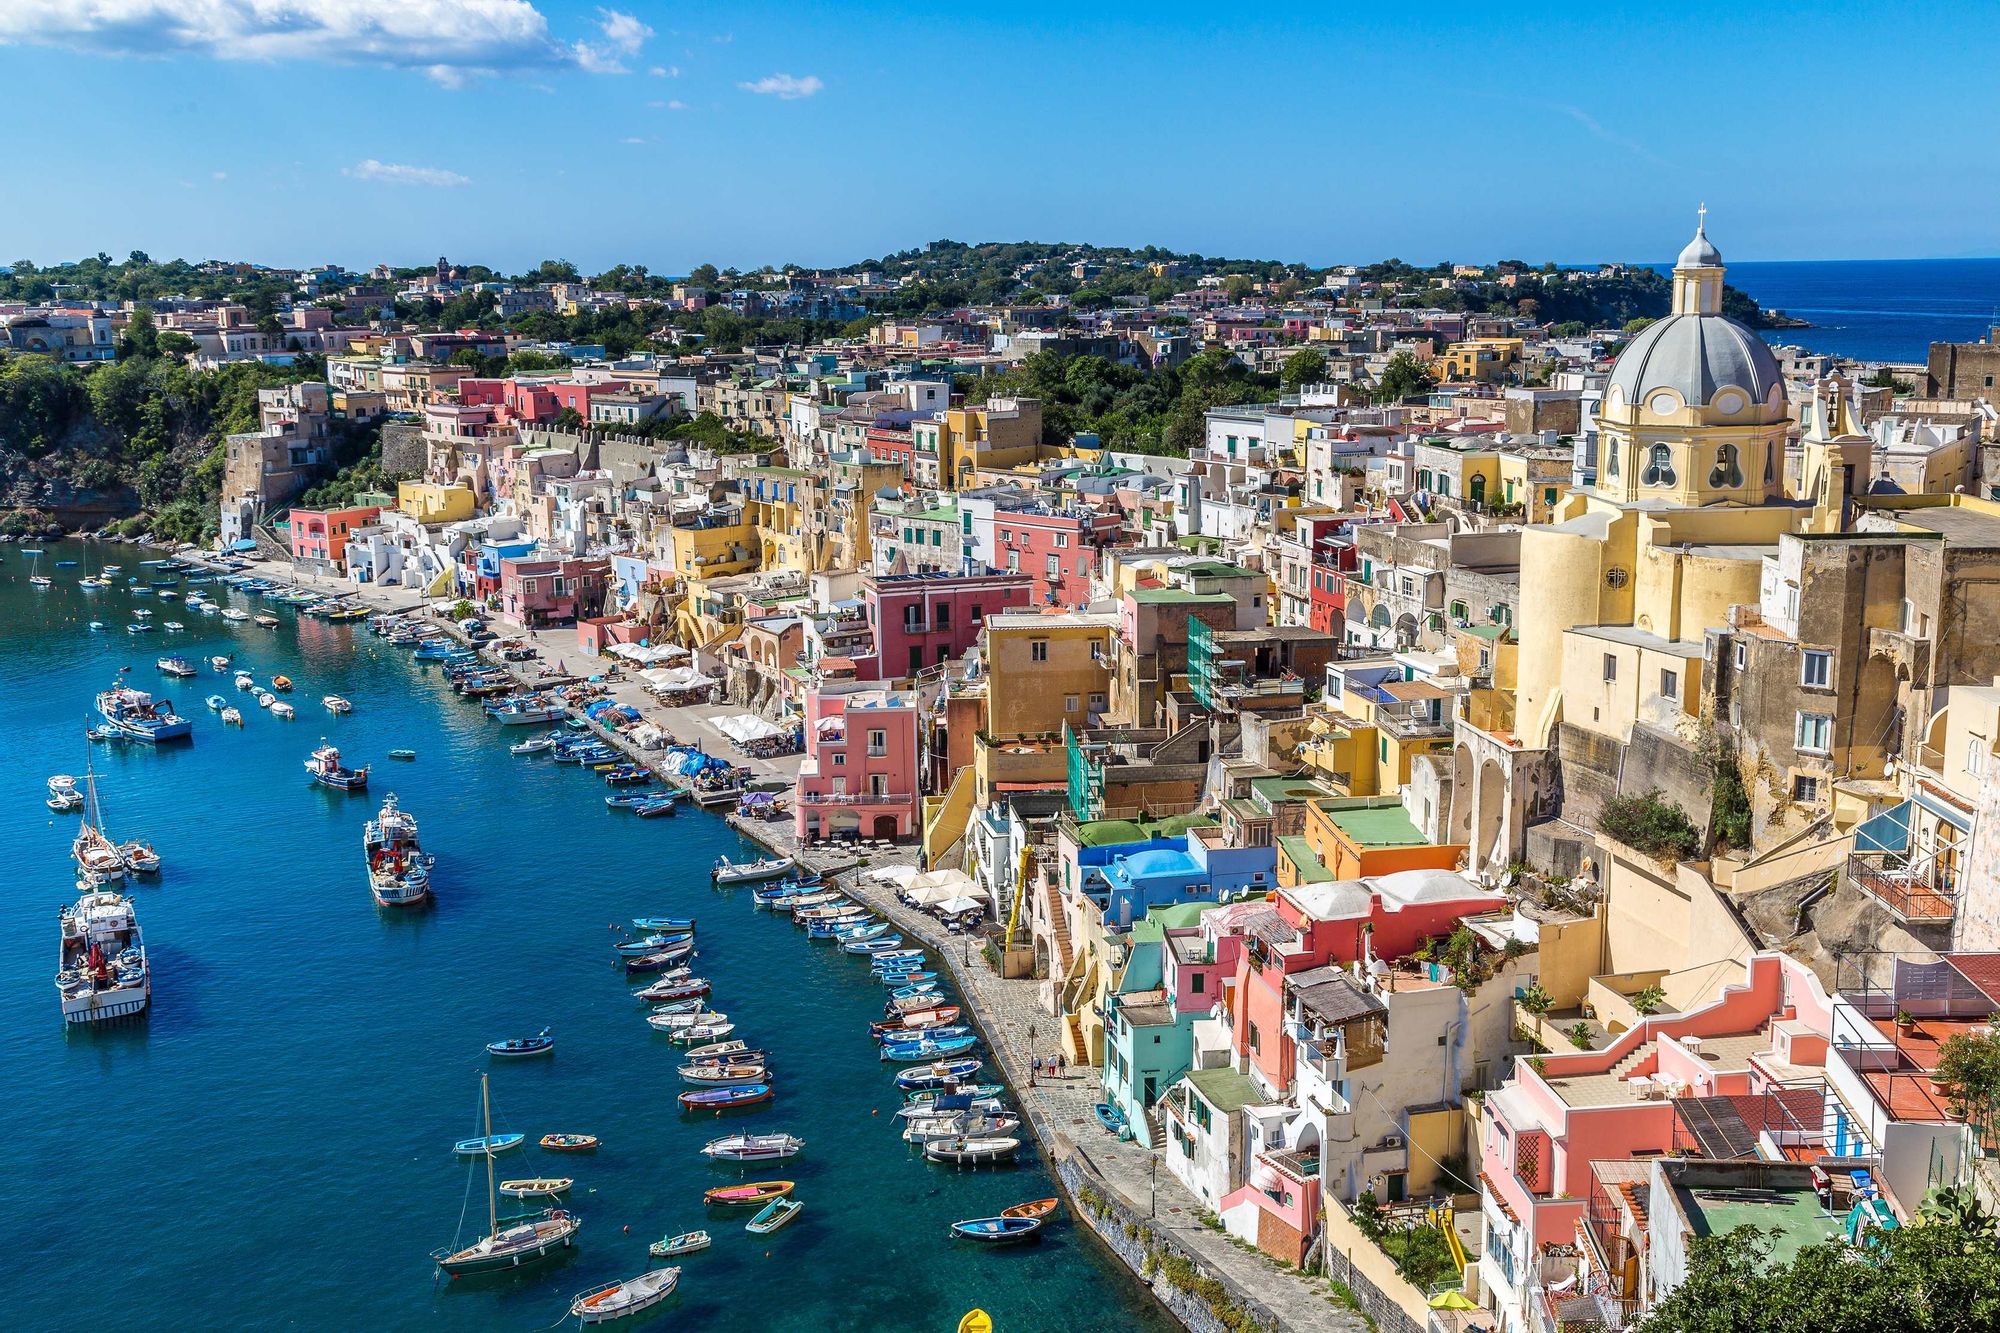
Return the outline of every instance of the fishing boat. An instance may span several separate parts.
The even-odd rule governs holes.
[[[651,769],[639,764],[625,764],[606,770],[603,774],[603,779],[609,786],[643,786],[653,782],[656,776]]]
[[[849,940],[842,944],[843,952],[863,956],[886,955],[907,956],[911,951],[902,950],[903,940],[900,935],[889,935],[871,939]]]
[[[552,1197],[568,1191],[575,1184],[572,1178],[531,1178],[501,1181],[498,1187],[499,1193],[517,1198],[534,1197]]]
[[[990,1138],[958,1138],[931,1142],[924,1145],[923,1152],[926,1158],[933,1161],[961,1166],[972,1166],[994,1164],[1011,1160],[1023,1142],[1017,1137],[994,1137]]]
[[[227,702],[223,695],[209,695],[205,701],[207,706],[213,711],[219,712],[227,706]]]
[[[465,1141],[480,1145],[472,1151],[486,1158],[489,1205],[489,1232],[469,1246],[458,1249],[443,1247],[432,1255],[441,1270],[455,1278],[462,1275],[508,1269],[544,1258],[558,1249],[572,1245],[582,1219],[562,1209],[552,1208],[538,1216],[512,1222],[503,1230],[497,1216],[497,1193],[494,1180],[491,1120],[486,1077],[481,1074],[482,1112],[485,1134],[481,1139]]]
[[[353,712],[353,703],[340,695],[330,694],[322,698],[322,704],[329,712],[337,714],[344,714]]]
[[[769,1101],[774,1093],[768,1083],[757,1083],[738,1087],[697,1089],[679,1094],[678,1100],[684,1109],[692,1111],[714,1111],[719,1112],[758,1105]]]
[[[454,1154],[462,1156],[490,1155],[513,1150],[520,1147],[526,1137],[523,1133],[490,1134],[459,1141],[454,1144]]]
[[[681,1270],[675,1267],[653,1270],[630,1279],[591,1290],[573,1298],[569,1313],[585,1325],[614,1321],[642,1312],[664,1301],[676,1288]]]
[[[45,803],[50,809],[63,813],[82,808],[84,804],[83,794],[77,789],[77,779],[68,775],[53,775],[47,781],[48,796]]]
[[[712,870],[712,881],[718,884],[760,882],[780,877],[792,870],[797,861],[791,857],[764,858],[751,862],[738,863],[730,861],[726,855],[718,857]]]
[[[1016,1205],[1003,1210],[999,1216],[1006,1218],[1023,1218],[1038,1219],[1045,1218],[1054,1212],[1059,1205],[1059,1198],[1049,1197]]]
[[[968,1111],[909,1117],[901,1135],[905,1142],[918,1145],[955,1138],[979,1138],[1008,1134],[1019,1129],[1022,1122],[1018,1116],[1004,1111],[972,1113]]]
[[[251,619],[250,614],[238,608],[232,607],[222,610],[220,614],[224,620],[234,623],[240,623]]]
[[[55,981],[65,1024],[92,1024],[142,1015],[150,1003],[150,968],[131,899],[98,886],[102,882],[86,879],[77,900],[61,911],[58,964]]]
[[[191,722],[175,712],[171,703],[120,683],[96,695],[96,707],[105,728],[119,735],[152,743],[160,743],[189,738],[191,734]]]
[[[599,1145],[600,1141],[598,1137],[593,1135],[572,1133],[552,1133],[543,1136],[539,1141],[540,1148],[545,1151],[556,1152],[583,1152],[594,1151]]]
[[[730,1062],[739,1063],[750,1062],[750,1057],[761,1054],[750,1049],[747,1042],[740,1039],[722,1041],[692,1048],[683,1053],[683,1057],[688,1063],[707,1062]]]
[[[269,706],[273,716],[283,720],[292,720],[296,714],[294,706],[287,702],[278,699]]]
[[[869,1023],[870,1035],[881,1041],[900,1035],[912,1037],[923,1034],[926,1030],[954,1024],[962,1012],[959,1006],[941,1006],[927,1009],[919,1009],[899,1014],[894,1017]]]
[[[176,655],[162,657],[156,660],[156,668],[163,673],[178,678],[191,678],[197,674],[197,668],[185,658]]]
[[[534,1036],[508,1039],[487,1044],[485,1048],[489,1055],[501,1058],[522,1058],[546,1055],[553,1051],[556,1041],[550,1034],[551,1029],[545,1028]]]
[[[259,626],[265,628],[276,628],[280,622],[278,617],[269,613],[258,613],[250,618]]]
[[[727,1022],[727,1014],[705,1009],[687,1011],[655,1012],[646,1017],[648,1024],[656,1030],[671,1034],[693,1027],[714,1027]]]
[[[976,1058],[956,1058],[901,1071],[896,1076],[897,1088],[906,1091],[925,1089],[948,1089],[973,1076],[983,1067],[983,1062]]]
[[[655,793],[639,791],[606,794],[603,801],[608,809],[630,811],[657,798]]]
[[[682,932],[672,935],[655,933],[638,939],[620,941],[614,944],[614,951],[623,956],[641,956],[692,941],[692,933]]]
[[[878,978],[886,985],[895,989],[898,994],[906,992],[917,993],[911,988],[926,988],[934,992],[940,974],[931,970],[908,971],[904,970],[889,970],[877,973]]]
[[[554,748],[554,742],[546,737],[540,737],[508,746],[511,753],[518,756],[542,753]]]
[[[895,1118],[908,1121],[964,1116],[1000,1116],[1010,1114],[1006,1104],[996,1095],[975,1096],[965,1092],[936,1094],[931,1101],[905,1104],[894,1112]]]
[[[736,1134],[712,1140],[701,1149],[702,1154],[713,1160],[737,1162],[771,1161],[788,1159],[803,1150],[805,1140],[789,1134],[776,1133],[772,1134]]]
[[[803,1204],[795,1199],[782,1198],[773,1201],[745,1226],[745,1230],[753,1234],[768,1235],[791,1222],[803,1210]]]
[[[1121,1112],[1109,1103],[1093,1103],[1092,1110],[1095,1117],[1103,1128],[1110,1133],[1122,1135],[1126,1128],[1125,1118]]]
[[[88,623],[88,629],[92,632],[102,632],[106,630],[107,626],[105,622],[93,620]]]
[[[632,804],[629,808],[630,812],[639,818],[650,818],[672,816],[676,811],[679,799],[675,796],[668,794],[655,794]]]
[[[213,670],[219,674],[228,671],[233,659],[228,655],[211,655],[208,660]]]
[[[489,710],[489,715],[502,724],[511,726],[530,725],[563,719],[566,711],[562,705],[528,701]]]
[[[1002,1245],[1019,1243],[1035,1238],[1044,1223],[1041,1218],[998,1216],[954,1222],[950,1227],[950,1235],[959,1238],[989,1244]]]
[[[1005,1090],[1001,1084],[958,1084],[954,1087],[925,1089],[907,1093],[905,1099],[909,1106],[939,1105],[947,1098],[994,1099],[1001,1097]]]
[[[259,691],[253,675],[246,670],[238,670],[235,675],[233,681],[235,688],[241,691],[257,693]]]
[[[241,711],[233,707],[226,707],[221,710],[220,717],[225,724],[240,726],[244,723]]]
[[[162,860],[149,843],[132,841],[119,845],[118,852],[126,869],[133,874],[156,874],[161,870]]]
[[[315,782],[333,789],[345,791],[357,791],[365,789],[368,780],[369,768],[365,765],[357,769],[348,769],[342,764],[339,749],[329,744],[322,743],[305,762],[306,770]]]
[[[771,1180],[711,1188],[703,1193],[703,1202],[708,1207],[762,1206],[790,1194],[796,1183],[788,1180]]]
[[[364,859],[371,893],[377,903],[385,907],[412,906],[422,903],[430,894],[430,874],[435,858],[421,849],[416,819],[400,809],[396,795],[389,793],[376,819],[364,827]]]
[[[395,760],[404,761],[414,761],[418,755],[414,749],[399,748],[388,751],[388,757]]]
[[[677,1071],[683,1082],[697,1087],[732,1087],[764,1082],[769,1075],[763,1065],[733,1065],[684,1065]]]
[[[684,1063],[691,1066],[731,1064],[768,1066],[769,1053],[761,1049],[746,1048],[723,1056],[704,1056],[698,1057],[683,1052]],[[711,1046],[731,1043],[710,1043]]]
[[[880,1052],[880,1059],[887,1062],[912,1063],[941,1060],[959,1055],[976,1047],[978,1039],[968,1034],[940,1039],[925,1038],[906,1042],[885,1041]]]
[[[668,1258],[701,1251],[709,1248],[711,1241],[709,1233],[704,1230],[696,1230],[666,1237],[649,1245],[649,1255],[654,1258]]]

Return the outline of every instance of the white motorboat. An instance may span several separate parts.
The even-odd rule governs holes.
[[[736,1134],[712,1140],[701,1149],[703,1155],[715,1160],[742,1162],[770,1161],[787,1159],[802,1151],[805,1144],[803,1139],[789,1134],[773,1133],[769,1134]]]
[[[718,857],[712,869],[712,881],[718,884],[749,883],[778,878],[790,872],[796,864],[795,859],[789,857],[763,858],[750,862],[731,862],[726,856]]]
[[[274,717],[287,720],[291,719],[295,716],[296,710],[290,703],[282,701],[275,701],[269,706]]]
[[[905,1142],[917,1144],[954,1140],[977,1142],[988,1141],[995,1136],[1008,1134],[1020,1128],[1020,1117],[1008,1114],[970,1116],[953,1112],[952,1114],[913,1117],[908,1121],[901,1136]]]
[[[322,703],[327,710],[333,713],[340,714],[351,713],[353,709],[353,703],[340,695],[329,694],[323,697]]]
[[[610,1322],[648,1309],[666,1299],[676,1287],[682,1269],[677,1267],[653,1270],[632,1279],[598,1288],[580,1295],[572,1301],[569,1312],[584,1324]]]
[[[81,808],[84,803],[83,795],[77,788],[77,779],[68,775],[53,775],[47,781],[48,797],[46,803],[50,809],[63,813]]]
[[[923,1148],[925,1157],[933,1161],[963,1166],[989,1164],[1011,1159],[1021,1146],[1021,1140],[1015,1137],[975,1138],[955,1137],[926,1143]]]
[[[220,613],[222,618],[233,623],[238,623],[250,620],[249,613],[234,607],[223,609]]]

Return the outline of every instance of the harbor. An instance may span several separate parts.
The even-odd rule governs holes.
[[[761,1271],[826,1275],[783,1301],[755,1306],[758,1328],[949,1327],[976,1305],[1002,1328],[1169,1325],[1096,1241],[1059,1215],[1033,1245],[999,1249],[951,1239],[951,1224],[1059,1193],[1045,1152],[1027,1145],[1012,1166],[960,1171],[928,1161],[899,1137],[902,1097],[867,1025],[882,1018],[885,992],[864,959],[813,943],[782,916],[753,909],[749,887],[712,888],[710,863],[756,854],[721,818],[689,808],[672,820],[636,820],[604,806],[602,781],[508,746],[542,727],[503,727],[366,626],[279,612],[275,630],[246,618],[263,605],[210,584],[210,595],[247,619],[177,614],[172,651],[201,669],[186,681],[157,669],[167,631],[147,643],[87,629],[111,597],[8,580],[0,588],[0,687],[38,703],[20,717],[4,770],[10,791],[35,817],[11,821],[0,848],[19,865],[9,908],[24,924],[72,898],[74,814],[43,808],[48,775],[95,771],[112,839],[152,842],[162,873],[117,886],[136,906],[154,976],[145,1017],[68,1033],[53,1011],[50,934],[25,924],[0,943],[14,1062],[78,1117],[10,1126],[29,1154],[120,1209],[75,1219],[56,1202],[27,1204],[31,1220],[68,1236],[52,1282],[9,1307],[30,1326],[60,1320],[65,1281],[91,1281],[103,1312],[144,1320],[147,1308],[202,1299],[218,1262],[242,1274],[239,1297],[305,1326],[543,1328],[563,1316],[573,1298],[646,1271],[650,1242],[705,1228],[712,1246],[672,1261],[684,1272],[661,1317],[746,1327],[745,1292]],[[769,1053],[771,1102],[719,1117],[685,1114],[676,1103],[680,1048],[649,1028],[611,944],[654,916],[698,919],[698,972],[714,987],[709,1003]],[[584,1220],[575,1245],[519,1276],[439,1281],[430,1252],[486,1228],[483,1169],[469,1173],[450,1145],[478,1131],[480,1075],[489,1077],[494,1131],[527,1135],[495,1164],[506,1179],[574,1178],[564,1204]],[[371,901],[362,837],[390,794],[421,826],[433,902],[394,908]],[[170,700],[193,734],[169,743],[84,741],[86,715],[120,670],[133,687]],[[799,1219],[765,1237],[702,1205],[703,1191],[769,1175],[796,1180]],[[733,1132],[797,1134],[805,1150],[779,1167],[710,1161],[702,1145]],[[286,722],[231,686],[235,669],[293,680],[297,717]],[[361,793],[317,784],[301,765],[324,742],[369,776]],[[323,1233],[316,1265],[283,1270],[262,1253],[270,1235]],[[485,1044],[548,1029],[557,1045],[544,1060],[492,1059]],[[134,548],[78,544],[80,571],[157,556]],[[141,1232],[150,1238],[138,1264],[106,1271],[90,1258]],[[533,1146],[557,1130],[598,1136],[596,1153],[563,1156]],[[182,1227],[187,1210],[219,1202],[228,1220],[197,1238]],[[201,703],[213,691],[248,714],[236,728]],[[68,1153],[88,1109],[94,1152]],[[546,1201],[501,1199],[501,1213],[539,1211]],[[682,738],[699,735],[699,715],[668,720]]]

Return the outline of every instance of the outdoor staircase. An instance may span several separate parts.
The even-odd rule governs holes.
[[[1090,1053],[1086,1043],[1083,1029],[1078,1015],[1072,1012],[1064,1015],[1068,1041],[1067,1057],[1075,1064],[1088,1064]]]
[[[1044,905],[1049,917],[1051,934],[1055,947],[1055,956],[1052,960],[1051,975],[1057,978],[1067,978],[1074,964],[1074,955],[1060,894],[1052,882],[1044,878],[1041,885],[1044,896]]]

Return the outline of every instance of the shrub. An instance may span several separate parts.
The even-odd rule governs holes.
[[[1646,855],[1665,860],[1688,860],[1699,854],[1701,837],[1684,810],[1665,799],[1657,788],[1641,794],[1615,797],[1606,803],[1598,819],[1598,826],[1604,833]]]
[[[1948,1037],[1940,1047],[1934,1078],[1950,1089],[1956,1099],[1969,1105],[1989,1104],[2000,1099],[2000,1038],[1977,1033],[1960,1033]]]
[[[1656,984],[1645,987],[1631,997],[1631,1002],[1636,1012],[1643,1016],[1653,1014],[1663,1007],[1665,1000],[1664,989]]]
[[[1532,1014],[1539,1016],[1547,1013],[1553,1007],[1553,999],[1537,981],[1524,988],[1519,997],[1522,1007]]]
[[[1593,1040],[1593,1032],[1588,1023],[1580,1020],[1563,1031],[1573,1045],[1580,1049],[1586,1050],[1590,1048]]]

